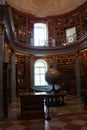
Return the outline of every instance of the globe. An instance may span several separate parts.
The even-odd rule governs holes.
[[[59,73],[56,69],[52,68],[48,70],[45,75],[45,80],[49,83],[47,84],[54,85],[58,83],[59,76]]]

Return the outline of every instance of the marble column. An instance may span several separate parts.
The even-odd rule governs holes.
[[[81,91],[80,78],[80,70],[79,59],[79,55],[76,55],[75,59],[76,71],[76,85],[77,93],[77,97],[80,97],[81,95]]]
[[[29,86],[33,87],[34,85],[34,59],[33,55],[31,55],[30,64],[30,77],[31,85]]]
[[[11,57],[11,102],[14,102],[16,99],[16,60],[14,52]]]
[[[0,25],[0,119],[1,121],[4,117],[3,104],[3,53],[4,39],[4,31],[2,30],[3,26],[4,25]]]
[[[53,56],[52,68],[53,67],[55,69],[57,69],[57,65],[56,56]]]
[[[4,47],[4,63],[9,63],[9,48],[6,44],[6,47]]]

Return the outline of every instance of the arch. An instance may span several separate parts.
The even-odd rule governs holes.
[[[47,84],[47,83],[45,79],[45,74],[46,72],[48,67],[47,66],[47,62],[45,60],[39,59],[38,61],[37,59],[34,65],[34,86],[46,86]]]

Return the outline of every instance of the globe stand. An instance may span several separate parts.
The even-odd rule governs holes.
[[[55,84],[54,86],[53,84],[52,89],[51,91],[55,92]]]
[[[59,72],[55,69],[53,68],[51,68],[46,72],[45,77],[45,78],[48,83],[48,84],[52,85],[52,88],[50,92],[56,93],[55,92],[55,85],[54,84],[58,83]],[[48,113],[46,120],[51,120],[50,116],[49,115],[49,96],[48,94],[47,101],[48,101],[47,104],[48,102],[47,107],[47,112],[48,110],[47,115]]]
[[[51,120],[51,117],[49,115],[49,106],[47,106],[48,111],[47,115],[48,114],[46,118],[47,121]]]
[[[49,108],[49,96],[47,96],[48,101],[47,110],[47,115],[46,119],[47,121],[51,120],[51,118],[49,114],[50,114],[49,111],[50,113]]]

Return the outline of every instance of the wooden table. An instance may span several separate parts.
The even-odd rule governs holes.
[[[46,95],[45,96],[45,101],[46,105],[51,106],[64,106],[65,104],[65,103],[64,99],[67,94],[67,92],[63,91],[57,93],[53,92],[55,93],[49,93]]]

